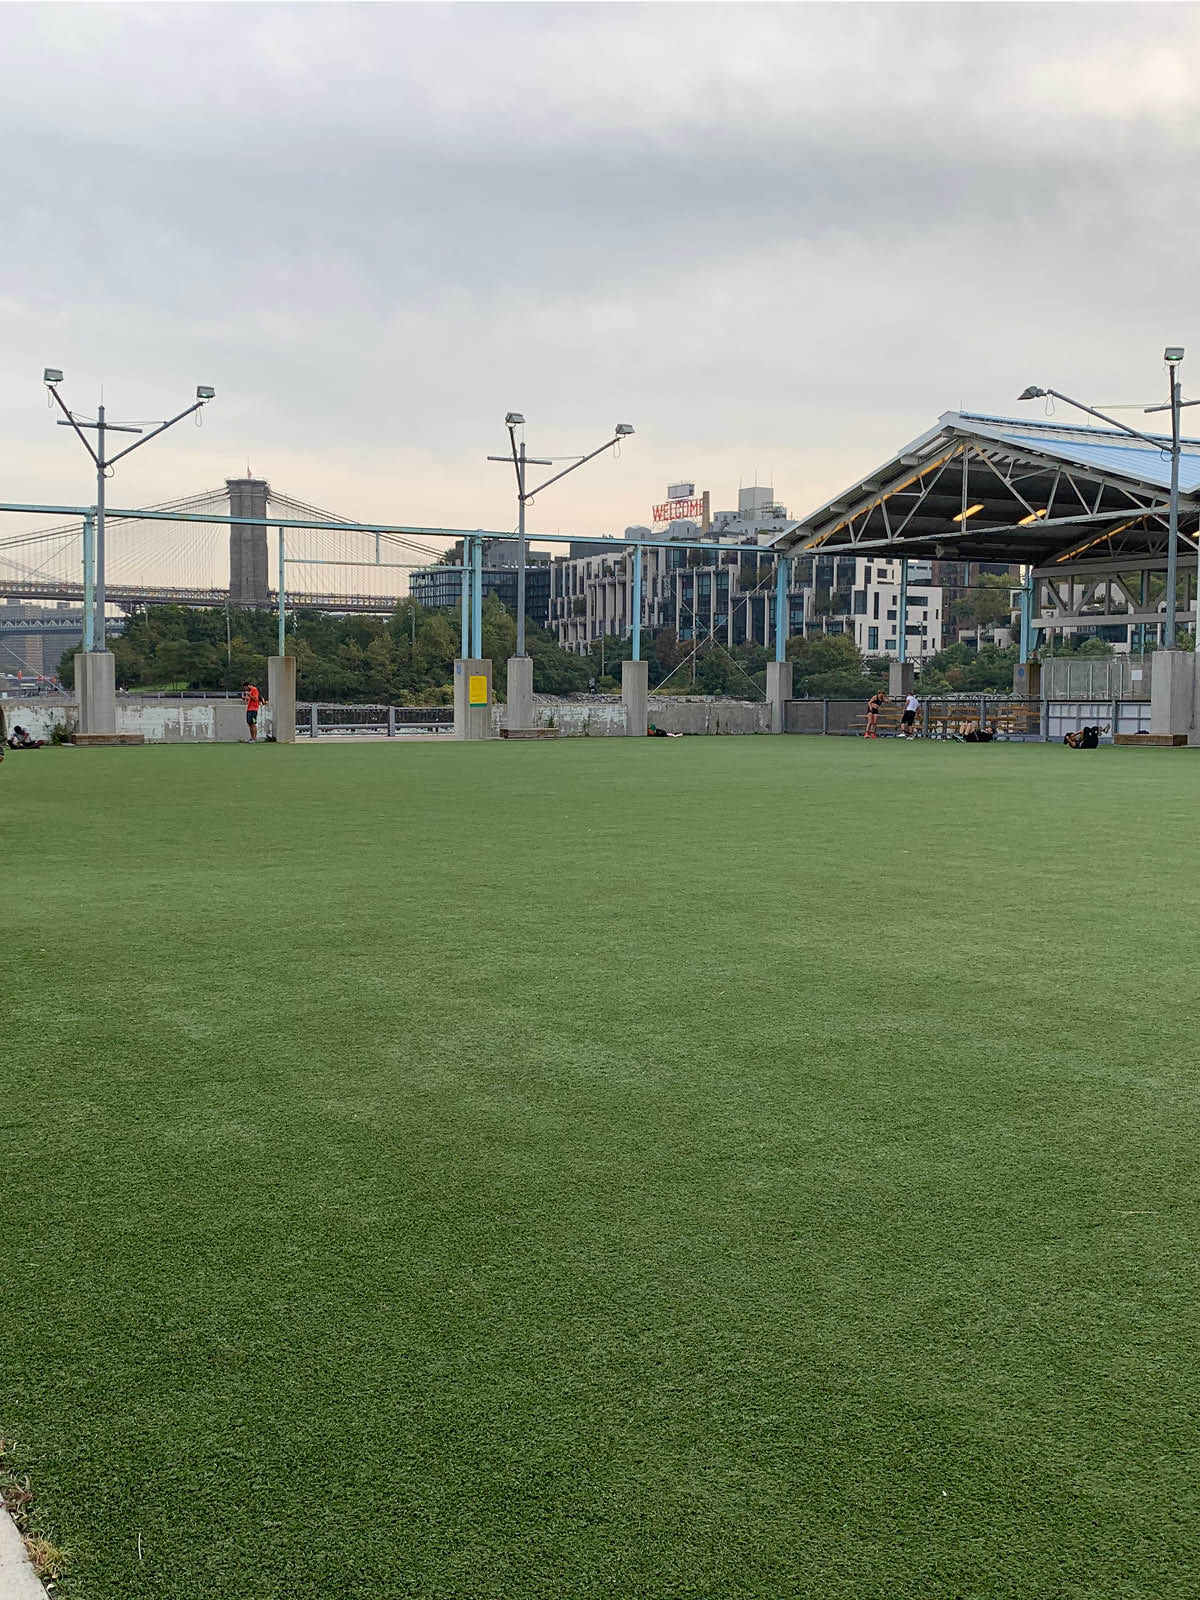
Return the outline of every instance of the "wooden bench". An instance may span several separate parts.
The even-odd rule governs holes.
[[[962,723],[979,721],[979,702],[973,703],[952,704],[928,709],[927,724],[927,736],[932,738],[949,739]]]
[[[70,741],[77,746],[94,746],[98,747],[144,745],[145,741],[144,735],[140,733],[75,733]]]
[[[500,730],[500,737],[508,739],[537,739],[559,737],[559,729],[555,727],[544,727],[525,729],[509,729],[503,726]]]
[[[881,734],[889,734],[894,735],[898,733],[900,722],[900,708],[894,705],[888,705],[881,709],[877,717],[877,731]],[[855,720],[855,733],[864,736],[868,720],[867,715],[864,711]]]
[[[1041,705],[1023,702],[1016,702],[1009,704],[1001,703],[987,708],[987,724],[1004,737],[1009,738],[1041,734]]]
[[[1126,747],[1143,747],[1186,748],[1188,743],[1187,734],[1124,733],[1114,735],[1113,744]]]

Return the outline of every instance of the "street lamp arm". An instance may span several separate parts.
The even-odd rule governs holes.
[[[614,437],[590,453],[578,459],[569,466],[526,493],[524,498],[531,501],[534,496],[607,450],[620,442],[620,435]]]
[[[66,407],[55,386],[51,384],[47,386],[56,403],[64,415],[67,425],[71,426],[81,441],[95,464],[99,468],[99,457],[85,434],[79,426],[70,410]]]
[[[515,471],[519,498],[523,496],[523,485],[514,425],[509,425],[508,429],[510,438],[511,456]]]
[[[137,440],[132,444],[107,460],[106,466],[114,464],[125,456],[162,433],[184,418],[201,409],[208,402],[204,400],[198,400],[177,415],[157,427]]]
[[[1155,439],[1094,408],[1088,406],[1058,391],[1048,388],[1044,393],[1055,398],[1145,442],[1160,450],[1164,448],[1163,439]]]

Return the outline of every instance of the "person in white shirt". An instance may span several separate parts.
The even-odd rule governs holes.
[[[899,733],[900,738],[916,738],[915,725],[916,714],[919,708],[919,699],[911,690],[906,697]]]

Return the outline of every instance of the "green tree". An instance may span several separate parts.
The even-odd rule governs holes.
[[[798,698],[837,698],[865,696],[887,678],[887,662],[865,662],[852,637],[844,633],[808,638],[795,637],[788,643],[788,657],[793,663],[793,693]]]

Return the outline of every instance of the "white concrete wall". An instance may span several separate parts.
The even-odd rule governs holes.
[[[62,697],[36,696],[26,700],[4,698],[0,703],[0,708],[3,712],[6,738],[10,737],[14,726],[19,724],[26,729],[33,738],[49,742],[55,725],[65,725],[71,732],[75,731],[78,721],[78,707],[76,702]]]
[[[745,702],[716,697],[649,695],[647,719],[670,732],[698,734],[749,734],[770,732],[769,708],[765,702]],[[555,726],[561,734],[594,737],[626,735],[625,705],[619,696],[582,696],[568,700],[548,696],[534,695],[534,726]],[[506,725],[506,706],[493,707],[494,725],[497,731]]]
[[[116,732],[142,734],[146,743],[235,742],[249,738],[241,699],[216,701],[116,696]],[[54,724],[64,724],[74,733],[78,724],[77,702],[57,698],[36,697],[23,701],[5,699],[1,704],[8,729],[18,722],[35,738],[49,740]],[[259,738],[273,734],[272,709],[264,704],[259,715]]]
[[[141,733],[147,743],[214,742],[235,742],[248,739],[244,707],[240,700],[181,700],[117,697],[117,728],[121,733]],[[260,711],[258,726],[259,738],[273,734],[273,720],[270,706],[264,705]]]

